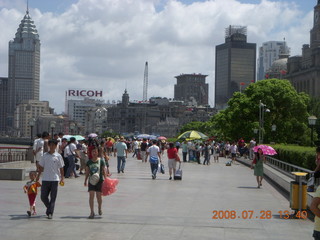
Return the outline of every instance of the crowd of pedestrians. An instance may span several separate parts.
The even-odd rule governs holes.
[[[173,180],[177,169],[177,162],[181,167],[181,162],[194,162],[205,165],[211,165],[211,157],[214,163],[219,163],[219,157],[231,158],[234,162],[237,155],[247,157],[253,160],[254,156],[252,149],[256,144],[253,138],[247,145],[242,138],[238,142],[220,141],[201,141],[197,140],[191,141],[186,140],[168,143],[164,140],[134,139],[132,141],[127,140],[123,137],[113,139],[113,138],[100,139],[94,138],[83,139],[78,141],[73,137],[65,138],[63,133],[56,134],[51,137],[47,131],[39,134],[34,142],[33,151],[36,163],[36,171],[30,175],[30,181],[26,186],[37,183],[42,174],[41,198],[47,209],[46,213],[49,219],[53,217],[56,196],[58,191],[58,184],[64,185],[64,178],[77,178],[84,174],[84,186],[88,187],[90,212],[89,219],[95,218],[94,203],[94,197],[98,204],[98,214],[102,216],[102,185],[105,178],[111,175],[110,171],[109,160],[112,156],[117,158],[117,174],[124,174],[128,154],[144,163],[149,162],[151,171],[151,178],[156,180],[159,167],[163,162],[164,157],[168,159],[169,180]],[[258,187],[262,185],[262,178],[263,170],[257,162],[254,173],[257,177]],[[27,212],[29,216],[36,213],[34,203],[31,198],[35,196],[30,195],[30,208]],[[179,151],[182,153],[182,160],[180,160]],[[25,187],[25,191],[28,192],[30,188]],[[262,158],[259,154],[258,159]],[[165,151],[168,153],[164,156]]]

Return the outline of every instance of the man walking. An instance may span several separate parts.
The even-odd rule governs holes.
[[[187,162],[188,147],[187,141],[183,141],[182,146],[183,161],[183,162]]]
[[[79,177],[79,176],[76,172],[76,158],[80,158],[79,157],[77,149],[76,144],[75,145],[76,139],[73,137],[70,138],[70,142],[69,144],[65,149],[66,152],[65,153],[68,159],[69,166],[66,173],[66,178],[69,178],[73,174],[75,178]]]
[[[156,145],[157,143],[157,141],[155,140],[153,140],[153,145],[147,149],[146,158],[147,161],[148,155],[150,155],[150,160],[149,158],[151,168],[152,178],[153,179],[157,178],[156,177],[156,172],[157,174],[159,159],[161,163],[161,159],[160,148]]]
[[[143,141],[140,146],[141,154],[142,163],[143,162],[147,162],[146,156],[146,152],[148,147],[147,139],[145,138],[144,137]]]
[[[48,219],[52,219],[53,211],[54,213],[55,201],[57,196],[58,186],[59,180],[63,185],[64,179],[64,172],[63,168],[64,166],[64,162],[61,155],[55,151],[58,143],[56,139],[53,139],[48,141],[49,152],[45,152],[39,163],[39,173],[37,178],[37,182],[38,181],[42,172],[43,172],[41,192],[41,199],[47,209],[46,212]],[[50,200],[48,199],[50,194]]]
[[[127,149],[127,145],[125,143],[124,137],[122,136],[121,135],[120,140],[115,146],[114,153],[114,155],[115,157],[117,153],[117,169],[119,174],[121,170],[122,173],[124,173],[125,165],[128,151]]]
[[[253,160],[254,153],[253,149],[256,145],[256,143],[255,138],[252,138],[249,145],[249,159],[252,160]]]

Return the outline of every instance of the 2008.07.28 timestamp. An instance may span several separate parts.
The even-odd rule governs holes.
[[[212,219],[271,219],[273,215],[271,210],[263,210],[256,212],[253,210],[244,210],[240,211],[232,210],[216,210],[212,211],[213,214]],[[281,219],[287,219],[300,218],[305,219],[309,216],[307,216],[307,211],[298,211],[293,214],[286,210],[284,211],[278,211],[277,213]]]

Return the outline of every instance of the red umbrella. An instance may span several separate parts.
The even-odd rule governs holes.
[[[271,146],[265,145],[257,145],[259,146],[255,146],[253,149],[254,152],[257,152],[259,148],[260,149],[262,150],[264,155],[276,155],[277,153]]]
[[[167,140],[167,138],[163,136],[161,136],[157,138],[159,139],[157,140]]]

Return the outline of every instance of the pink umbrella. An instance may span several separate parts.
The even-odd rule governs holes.
[[[157,138],[159,139],[157,140],[167,140],[167,138],[163,136],[161,136]]]
[[[277,153],[271,146],[265,145],[257,145],[259,146],[255,146],[253,149],[254,152],[257,152],[259,148],[262,149],[264,155],[276,155]]]

